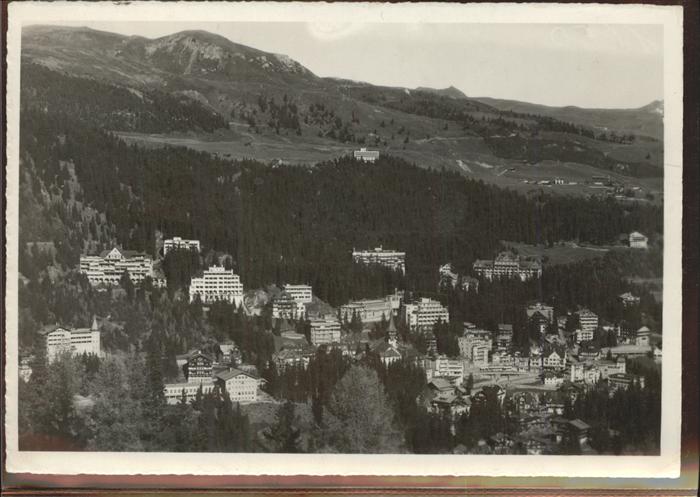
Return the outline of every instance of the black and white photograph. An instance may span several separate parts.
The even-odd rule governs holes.
[[[118,460],[193,461],[186,453],[247,454],[245,461],[300,460],[315,454],[330,462],[347,455],[389,455],[415,475],[446,461],[469,473],[472,456],[520,456],[517,470],[549,472],[548,461],[602,471],[633,455],[641,467],[665,471],[678,456],[680,388],[680,117],[679,48],[669,45],[682,19],[675,8],[640,7],[638,20],[618,6],[609,20],[587,8],[561,10],[570,18],[490,15],[469,21],[473,6],[339,5],[283,9],[285,5],[195,5],[149,6],[173,14],[148,17],[138,5],[108,5],[116,14],[100,14],[95,4],[82,13],[56,5],[49,16],[31,3],[15,25],[14,104],[7,107],[16,138],[8,180],[7,353],[13,373],[10,456],[95,458],[92,453],[122,453]],[[406,456],[439,456],[428,467]]]

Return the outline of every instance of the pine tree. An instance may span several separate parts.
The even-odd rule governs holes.
[[[129,301],[133,301],[134,296],[135,292],[135,288],[133,283],[130,277],[128,270],[125,270],[120,279],[120,285],[126,292]]]
[[[386,396],[384,389],[376,373],[365,367],[353,366],[334,387],[328,407],[329,413],[324,434],[326,442],[334,449],[342,453],[396,453],[401,451],[403,446],[403,438],[395,423],[395,415]],[[357,402],[361,397],[363,402]]]
[[[272,426],[267,436],[274,444],[274,451],[284,453],[296,453],[300,451],[299,446],[300,430],[294,426],[296,422],[295,413],[295,405],[291,402],[287,400],[278,410],[276,417],[276,424]]]

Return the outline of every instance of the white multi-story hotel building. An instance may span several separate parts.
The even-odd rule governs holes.
[[[200,244],[199,240],[193,240],[183,239],[179,237],[173,237],[172,239],[168,239],[164,240],[163,249],[163,253],[164,257],[170,250],[176,249],[195,250],[200,253]]]
[[[391,269],[400,271],[405,274],[405,252],[401,252],[389,249],[385,249],[381,246],[371,250],[355,251],[354,249],[352,254],[354,263],[369,264],[377,264],[387,267]]]
[[[192,278],[189,289],[190,301],[193,302],[198,294],[203,303],[211,303],[217,301],[226,301],[240,307],[243,300],[243,286],[238,275],[234,274],[233,270],[227,270],[220,266],[212,266],[205,271],[202,277]]]
[[[177,404],[182,400],[184,392],[185,401],[189,402],[195,399],[201,387],[202,394],[207,394],[216,391],[221,392],[226,391],[232,402],[248,403],[257,401],[259,397],[259,388],[262,380],[249,373],[236,369],[219,372],[212,376],[200,378],[184,383],[172,383],[163,385],[167,404]]]
[[[464,364],[463,360],[457,359],[451,359],[441,356],[434,359],[426,359],[424,366],[426,373],[427,380],[429,381],[436,377],[441,377],[448,378],[455,381],[457,384],[461,384],[464,379]]]
[[[164,385],[164,393],[167,404],[176,404],[180,402],[184,393],[186,402],[189,402],[195,399],[200,387],[202,390],[202,394],[207,394],[212,392],[216,386],[213,378],[203,378],[202,380],[183,383],[170,383]]]
[[[487,366],[489,362],[489,354],[491,347],[485,344],[480,345],[475,345],[472,349],[472,356],[471,360],[474,365],[479,366]]]
[[[540,278],[542,274],[542,266],[540,262],[532,260],[524,260],[516,256],[510,252],[502,252],[493,260],[478,260],[474,262],[473,269],[475,273],[489,280],[501,278],[509,278],[518,277],[523,281],[535,278]]]
[[[583,330],[582,328],[575,330],[575,339],[576,343],[588,342],[593,340],[595,335],[594,330],[588,328]]]
[[[618,296],[624,307],[628,307],[640,304],[640,297],[634,295],[630,292],[626,292]]]
[[[336,319],[315,319],[310,321],[310,336],[312,345],[316,346],[340,341],[341,331],[341,327],[340,322]]]
[[[239,402],[243,403],[254,402],[258,401],[258,393],[261,380],[249,373],[236,369],[232,369],[228,371],[216,373],[215,380],[219,387],[227,392],[232,402]]]
[[[449,323],[449,313],[447,308],[442,305],[439,301],[432,300],[428,298],[421,298],[420,302],[404,304],[403,312],[405,321],[412,330],[430,330],[439,321],[445,323]]]
[[[140,252],[120,249],[116,247],[109,251],[103,251],[101,254],[92,256],[84,255],[80,257],[80,271],[88,277],[89,282],[93,285],[103,284],[112,285],[118,285],[123,274],[127,270],[132,282],[136,284],[141,282],[148,276],[153,277],[153,263],[151,258],[147,254]]]
[[[458,344],[461,356],[473,361],[474,361],[474,353],[476,347],[485,347],[488,352],[492,349],[492,340],[484,336],[474,334],[470,334],[458,338]]]
[[[598,326],[599,319],[597,315],[591,311],[587,309],[580,309],[577,313],[579,320],[581,330],[586,333],[594,333]]]
[[[283,291],[290,295],[295,301],[303,303],[311,303],[313,298],[312,287],[313,286],[301,284],[297,285],[285,284],[283,287]]]
[[[66,353],[73,355],[89,354],[94,355],[101,356],[101,351],[100,332],[96,319],[94,319],[91,328],[83,328],[71,329],[59,326],[51,326],[40,330],[40,334],[44,337],[46,345],[46,353],[48,361],[51,362],[61,354]]]
[[[365,148],[361,148],[360,150],[355,150],[353,155],[355,159],[360,160],[364,162],[368,162],[373,163],[379,158],[379,151],[373,150],[369,150]]]

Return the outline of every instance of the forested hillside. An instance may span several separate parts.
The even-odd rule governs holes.
[[[229,126],[226,120],[214,110],[191,98],[176,95],[155,89],[142,91],[104,83],[94,79],[76,77],[50,70],[37,64],[23,64],[21,76],[22,83],[22,102],[26,105],[54,114],[65,115],[82,123],[109,130],[136,131],[147,133],[163,133],[175,131],[202,131],[209,132]]]
[[[59,161],[71,163],[87,204],[103,214],[115,226],[117,242],[132,249],[154,251],[154,231],[200,239],[205,247],[233,254],[238,272],[247,286],[257,287],[273,281],[309,281],[324,299],[336,304],[349,297],[346,283],[355,277],[350,251],[382,245],[406,251],[408,288],[435,287],[437,266],[448,260],[466,270],[476,258],[493,257],[501,239],[544,244],[568,239],[594,243],[612,243],[620,234],[636,230],[651,234],[662,232],[661,210],[655,207],[543,194],[527,196],[466,179],[456,174],[421,169],[387,155],[371,166],[349,158],[339,159],[311,168],[282,168],[251,162],[229,162],[183,148],[147,149],[131,146],[104,132],[52,114],[28,110],[22,114],[22,157],[31,158],[41,179],[62,189]]]

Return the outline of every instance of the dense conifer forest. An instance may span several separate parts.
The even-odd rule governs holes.
[[[197,101],[185,96],[178,96],[157,90],[138,91],[100,82],[95,80],[72,76],[51,70],[36,64],[22,64],[22,102],[30,102],[33,107],[49,112],[53,115],[60,114],[93,126],[111,130],[134,131],[149,133],[162,133],[176,131],[213,131],[217,129],[228,128],[228,124],[221,115]]]
[[[205,247],[232,254],[236,270],[248,287],[257,287],[280,281],[309,281],[323,299],[336,306],[354,294],[346,290],[355,275],[350,255],[353,248],[370,248],[381,245],[407,252],[407,289],[418,290],[436,287],[436,268],[448,260],[465,272],[476,258],[494,257],[501,240],[551,244],[565,239],[604,245],[616,242],[619,235],[635,230],[654,235],[662,231],[661,208],[645,205],[622,205],[612,200],[585,199],[540,193],[527,196],[464,178],[456,174],[420,169],[397,158],[383,157],[372,166],[344,157],[309,168],[289,168],[270,166],[250,161],[230,162],[180,147],[147,149],[127,144],[109,134],[59,116],[26,109],[22,121],[22,158],[31,164],[47,190],[69,191],[65,170],[70,163],[80,187],[83,204],[103,214],[114,227],[115,240],[126,248],[155,252],[154,231],[199,239]],[[75,260],[84,247],[74,245]]]

